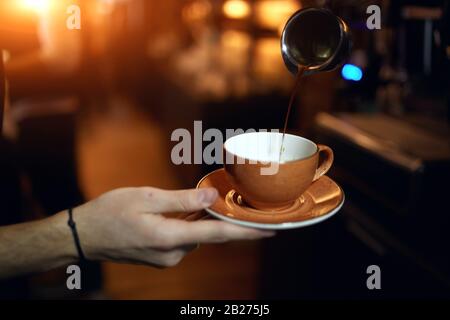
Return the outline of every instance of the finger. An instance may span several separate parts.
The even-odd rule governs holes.
[[[176,249],[178,250],[174,250],[162,253],[159,258],[157,263],[159,266],[166,267],[173,267],[180,263],[181,261],[186,255],[186,254],[190,252],[184,249]]]
[[[181,250],[186,254],[187,254],[195,250],[199,247],[199,244],[197,243],[195,244],[188,244],[181,247],[180,246],[180,250]]]
[[[149,194],[149,205],[151,206],[152,212],[158,213],[175,212],[191,212],[204,209],[212,205],[217,198],[218,194],[217,190],[213,188],[204,188],[202,189],[178,190],[177,191],[157,190]]]
[[[191,214],[183,219],[183,220],[193,222],[193,221],[197,221],[201,220],[206,216],[209,214],[203,210],[202,211],[198,211],[194,213]]]
[[[161,251],[154,255],[157,257],[156,262],[157,266],[168,267],[172,267],[176,265],[188,254],[200,246],[197,244],[190,244],[188,245],[184,245],[176,248],[175,250]],[[150,263],[155,263],[153,256]]]
[[[252,240],[270,237],[275,235],[273,231],[260,230],[242,227],[221,221],[213,220],[207,220],[192,222],[182,221],[173,219],[169,219],[165,221],[167,229],[172,231],[171,243],[169,244],[174,247],[187,244],[200,243],[220,243],[238,240]]]

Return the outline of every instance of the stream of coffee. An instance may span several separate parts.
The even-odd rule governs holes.
[[[291,94],[287,112],[285,118],[282,140],[279,157],[279,162],[281,162],[282,152],[283,154],[284,148],[284,141],[287,128],[292,107],[300,87],[301,80],[305,71],[307,70],[307,67],[299,66],[298,71],[295,82],[294,87],[294,88]]]

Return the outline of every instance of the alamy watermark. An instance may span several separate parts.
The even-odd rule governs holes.
[[[376,5],[371,5],[367,7],[366,13],[370,15],[366,21],[366,25],[369,30],[380,30],[381,28],[381,10],[380,6]]]
[[[66,20],[66,27],[70,30],[81,30],[82,25],[81,14],[81,7],[75,4],[71,4],[66,9],[66,14],[69,15]],[[369,16],[366,21],[366,25],[369,30],[381,30],[381,10],[380,6],[376,5],[369,5],[366,10],[366,12]]]
[[[81,268],[77,265],[71,265],[67,267],[66,272],[69,275],[66,281],[66,285],[68,290],[81,290]]]
[[[225,129],[225,137],[220,129],[214,128],[210,128],[203,132],[203,125],[202,121],[194,121],[193,136],[190,131],[184,128],[178,128],[171,133],[171,142],[179,142],[172,148],[171,155],[171,162],[176,165],[188,164],[204,164],[211,165],[216,164],[220,165],[227,164],[262,164],[261,171],[261,175],[273,175],[278,173],[279,165],[279,161],[248,159],[233,156],[231,153],[224,154],[224,145],[225,141],[237,135],[246,133],[263,132],[269,132],[268,129],[250,129],[246,130],[240,129]],[[282,146],[281,140],[275,140],[271,146],[273,154],[275,156],[280,153]],[[275,133],[279,133],[278,129],[272,129],[269,131]],[[208,142],[204,149],[203,142]],[[270,158],[275,159],[275,157]]]
[[[369,5],[366,10],[366,12],[369,16],[366,21],[366,25],[369,30],[381,30],[381,10],[380,6],[376,5]],[[77,5],[73,4],[73,5],[68,6],[66,12],[69,16],[66,21],[66,25],[69,30],[81,30],[81,8]]]
[[[66,272],[69,275],[66,281],[66,285],[68,290],[81,290],[81,268],[77,265],[71,265],[67,267]],[[367,289],[372,290],[381,290],[381,268],[377,265],[371,265],[367,267],[366,272],[369,276],[366,281]]]
[[[66,12],[69,16],[66,20],[66,27],[70,30],[81,30],[81,8],[77,5],[70,5],[69,7],[68,5]]]
[[[369,290],[380,290],[381,288],[381,268],[377,265],[371,265],[367,267],[366,272],[366,273],[370,275],[367,279],[366,281],[366,285]]]

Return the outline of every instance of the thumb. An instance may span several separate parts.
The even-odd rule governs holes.
[[[212,188],[200,188],[202,189],[179,190],[174,191],[160,190],[154,193],[150,199],[150,204],[152,208],[152,212],[157,213],[180,212],[191,212],[204,209],[212,205],[218,197],[218,193],[216,189]]]

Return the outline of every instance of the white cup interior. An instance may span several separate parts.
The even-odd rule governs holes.
[[[232,137],[225,142],[224,148],[230,153],[241,158],[255,161],[268,162],[280,162],[282,163],[299,160],[310,157],[317,152],[317,145],[310,140],[297,136],[289,134],[285,135],[283,147],[283,151],[280,156],[283,134],[278,132],[255,132],[251,133],[246,133]]]

